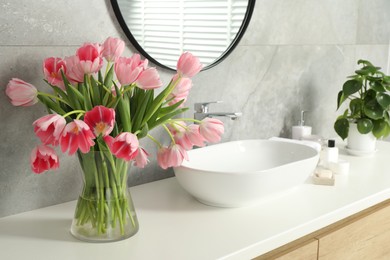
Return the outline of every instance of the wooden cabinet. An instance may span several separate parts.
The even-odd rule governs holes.
[[[274,250],[255,259],[257,260],[268,259],[288,260],[301,259],[336,260],[341,259],[346,260],[351,259],[352,260],[390,259],[390,248],[389,244],[390,238],[390,200],[386,201],[357,214],[329,226],[282,247]]]
[[[316,260],[318,255],[318,240],[314,238],[309,239],[305,238],[299,239],[293,242],[274,250],[270,252],[255,258],[254,260],[271,260],[269,259],[276,260]]]
[[[362,217],[336,230],[321,235],[317,237],[319,240],[319,254],[318,256],[320,260],[326,260],[341,259],[345,260],[350,259],[356,260],[379,259],[390,259],[390,248],[389,244],[390,238],[390,206],[388,206],[371,213],[367,216]]]

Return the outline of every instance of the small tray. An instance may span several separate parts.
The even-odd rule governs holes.
[[[335,177],[333,174],[332,178],[323,178],[319,177],[314,174],[313,173],[312,178],[313,184],[319,185],[323,185],[332,186],[335,184]]]

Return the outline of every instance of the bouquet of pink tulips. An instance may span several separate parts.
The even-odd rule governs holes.
[[[15,78],[9,81],[5,92],[14,106],[30,106],[40,101],[47,107],[49,114],[33,122],[35,132],[43,144],[35,148],[31,156],[31,164],[33,172],[38,173],[59,167],[58,156],[48,145],[56,146],[60,145],[63,152],[67,152],[72,156],[78,149],[85,154],[92,147],[98,148],[93,139],[100,139],[119,158],[135,161],[135,165],[142,168],[146,165],[149,154],[138,144],[138,140],[146,136],[152,139],[159,147],[157,156],[159,165],[164,169],[180,165],[183,159],[187,157],[185,150],[191,149],[194,145],[203,146],[205,142],[218,142],[224,130],[221,121],[207,118],[197,124],[186,125],[185,121],[196,121],[192,119],[173,119],[189,108],[182,107],[192,86],[191,78],[199,72],[202,67],[198,59],[189,53],[182,54],[177,63],[177,72],[168,85],[158,96],[154,97],[154,90],[162,86],[157,70],[148,66],[148,61],[135,54],[131,57],[120,57],[125,47],[123,40],[109,37],[103,44],[86,43],[77,50],[76,55],[64,58],[49,57],[43,61],[44,80],[54,89],[52,94],[40,92],[31,84]],[[160,125],[164,126],[172,141],[169,146],[162,145],[147,132]],[[105,73],[101,72],[104,57],[108,62]]]
[[[59,167],[59,160],[53,146],[60,146],[61,150],[71,155],[77,152],[86,182],[93,177],[87,175],[97,175],[92,184],[102,198],[108,193],[103,188],[109,188],[111,193],[117,197],[126,179],[127,168],[119,160],[127,162],[132,161],[135,166],[142,168],[147,164],[150,155],[139,143],[139,138],[148,137],[158,145],[157,159],[158,163],[164,169],[180,165],[184,159],[188,159],[186,151],[195,146],[202,146],[207,142],[218,142],[224,130],[222,122],[216,119],[207,118],[201,121],[187,118],[175,118],[188,109],[184,105],[192,85],[191,78],[199,72],[202,67],[198,59],[189,53],[181,54],[177,64],[177,72],[166,87],[156,96],[154,92],[163,85],[156,68],[148,67],[148,60],[142,60],[138,54],[127,57],[121,57],[125,45],[122,40],[110,37],[102,44],[86,43],[77,50],[75,55],[64,58],[51,57],[44,60],[43,71],[45,80],[52,89],[51,93],[40,92],[31,84],[15,78],[9,81],[5,92],[14,106],[30,106],[40,101],[50,113],[38,119],[33,124],[35,134],[42,143],[34,148],[30,157],[33,172],[39,173]],[[148,133],[157,126],[162,126],[170,137],[171,143],[167,145],[162,144]],[[86,204],[80,215],[80,223],[95,218],[96,213],[88,212]],[[99,232],[104,232],[104,220],[97,219],[93,225],[99,226]],[[122,173],[111,177],[107,172],[111,169],[121,169]],[[100,154],[90,159],[85,155],[93,152]],[[119,216],[127,210],[121,206],[121,211],[113,214]],[[98,211],[104,211],[105,205],[100,205]],[[102,158],[109,159],[102,163]]]

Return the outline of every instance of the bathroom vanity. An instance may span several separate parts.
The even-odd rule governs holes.
[[[69,232],[75,206],[75,201],[40,209],[0,219],[0,259],[25,259],[32,256],[37,259],[200,259],[275,259],[347,259],[344,254],[353,259],[373,259],[390,254],[388,243],[390,236],[390,143],[379,141],[377,153],[372,157],[355,157],[347,155],[340,146],[340,158],[350,161],[350,171],[348,175],[337,175],[335,186],[323,186],[311,184],[310,178],[300,186],[268,197],[255,206],[239,208],[220,208],[207,206],[198,202],[181,188],[175,177],[130,188],[132,194],[141,228],[135,236],[119,242],[96,244],[77,241]]]

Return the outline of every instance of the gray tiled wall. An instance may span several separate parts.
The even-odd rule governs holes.
[[[313,126],[313,132],[328,137],[335,137],[332,125],[337,115],[335,106],[337,93],[348,75],[354,72],[357,58],[369,59],[389,73],[390,1],[386,0],[257,0],[252,21],[242,41],[232,54],[219,65],[198,75],[194,80],[194,85],[188,104],[191,108],[193,103],[201,101],[224,100],[223,104],[216,105],[210,109],[243,112],[243,117],[236,121],[225,120],[226,132],[223,141],[278,136],[290,137],[291,126],[297,121],[300,109],[310,110],[306,122]],[[41,63],[44,58],[51,56],[63,56],[72,54],[78,46],[87,41],[101,42],[108,36],[124,37],[115,19],[109,0],[71,0],[67,1],[39,0],[0,0],[0,86],[2,94],[10,77],[19,77],[43,89],[45,85],[42,80]],[[37,105],[28,109],[12,107],[3,93],[0,97],[0,217],[75,199],[81,185],[76,158],[60,155],[61,165],[59,170],[39,175],[32,174],[29,164],[29,152],[38,142],[30,124],[45,113],[44,107]],[[158,168],[153,158],[150,164],[144,171],[135,170],[128,179],[131,186],[172,176],[172,170],[164,171]],[[166,83],[172,74],[160,69]],[[153,151],[153,144],[144,140],[143,145]],[[135,51],[128,42],[127,54]],[[160,136],[161,132],[157,131],[153,135]],[[192,116],[192,108],[187,115]]]

